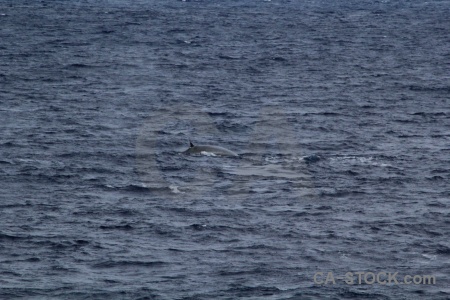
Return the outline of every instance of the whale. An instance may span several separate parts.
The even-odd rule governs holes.
[[[187,150],[182,153],[187,154],[210,154],[214,156],[218,155],[221,156],[227,156],[236,157],[239,155],[238,154],[232,151],[225,148],[219,146],[207,145],[194,145],[190,140],[190,146]]]

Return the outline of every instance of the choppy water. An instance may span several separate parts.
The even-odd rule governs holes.
[[[243,1],[0,1],[0,298],[117,299],[450,299],[450,187],[450,74],[450,3],[446,1]],[[356,272],[399,272],[398,281],[406,275],[435,275],[436,285],[366,284],[316,284],[313,278],[317,271],[337,275]],[[240,154],[239,158],[180,155],[191,139],[197,143],[221,145]]]

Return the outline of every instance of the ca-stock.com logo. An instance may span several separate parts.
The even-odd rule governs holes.
[[[172,196],[187,198],[191,197],[200,198],[204,196],[219,197],[240,197],[251,194],[270,194],[282,197],[315,196],[314,186],[305,159],[305,152],[301,145],[301,130],[292,126],[291,120],[283,109],[277,106],[266,106],[255,112],[217,112],[205,109],[180,106],[176,108],[161,108],[151,112],[146,121],[141,127],[136,143],[136,171],[143,185],[148,188],[165,193],[169,192]],[[189,140],[196,144],[221,146],[239,154],[239,157],[226,157],[205,151],[191,155],[183,154],[189,147]]]

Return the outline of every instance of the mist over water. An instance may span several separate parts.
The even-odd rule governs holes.
[[[446,1],[263,1],[255,0],[217,1],[0,1],[0,298],[116,299],[450,299],[449,187],[450,171],[450,101],[449,52],[450,4]],[[336,278],[336,284],[315,284],[317,271],[343,277],[348,272],[398,272],[398,282],[406,275],[435,275],[437,284],[348,284]],[[183,154],[191,139],[195,144],[220,146],[237,153],[239,157]]]

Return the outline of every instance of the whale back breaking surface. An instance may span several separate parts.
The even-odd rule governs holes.
[[[238,154],[232,151],[225,148],[219,146],[205,145],[198,145],[196,146],[191,143],[191,147],[185,151],[184,152],[184,153],[189,154],[200,154],[203,152],[211,153],[216,155],[227,156],[238,156]]]

